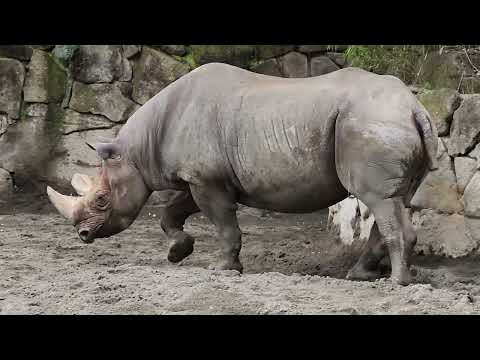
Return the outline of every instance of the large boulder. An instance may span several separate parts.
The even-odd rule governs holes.
[[[455,173],[457,181],[458,193],[463,194],[465,189],[467,185],[470,181],[478,168],[477,161],[474,159],[466,157],[455,157],[454,160]]]
[[[109,121],[106,117],[99,115],[95,115],[83,113],[79,113],[70,109],[66,109],[62,121],[62,128],[61,130],[63,135],[68,135],[75,132],[88,131],[95,130],[108,129],[114,127],[116,123]]]
[[[131,74],[130,66],[127,58],[122,55],[123,51],[121,45],[81,45],[74,55],[72,62],[72,75],[75,80],[85,83],[109,83],[116,80],[124,81],[128,81]]]
[[[418,212],[413,212],[412,221],[417,234],[417,243],[415,247],[415,252],[427,255],[437,255],[455,258],[467,255],[477,248],[478,244],[478,240],[471,236],[471,232],[467,230],[466,222],[464,216],[457,214],[440,214],[433,210],[425,209]]]
[[[154,47],[157,47],[164,52],[170,55],[180,56],[184,56],[186,53],[186,49],[185,45],[157,45]]]
[[[256,49],[255,45],[190,45],[191,51],[194,62],[198,65],[214,62],[219,62],[226,63],[240,67],[246,67],[254,58]]]
[[[461,212],[463,209],[463,205],[459,198],[457,187],[456,179],[453,166],[453,162],[449,156],[441,139],[439,139],[437,156],[439,168],[433,171],[429,172],[417,190],[411,201],[412,207],[419,209],[434,209],[438,211],[450,213],[455,212]]]
[[[281,67],[283,75],[290,78],[303,78],[308,77],[308,61],[307,56],[298,52],[291,52],[279,58],[278,59],[279,63]]]
[[[480,172],[476,172],[471,179],[466,187],[464,191],[464,196],[463,196],[465,207],[465,215],[476,218],[480,218]]]
[[[329,45],[299,45],[298,47],[298,51],[303,53],[307,53],[326,52],[328,49],[329,51]]]
[[[454,112],[458,109],[462,101],[460,95],[456,90],[444,88],[445,89],[433,90],[425,90],[421,93],[418,96],[419,101],[425,106],[437,128],[439,136],[444,136],[449,134],[451,121],[452,121]]]
[[[264,60],[269,59],[286,54],[294,49],[294,45],[256,45],[255,48],[255,58],[259,60]]]
[[[50,54],[41,50],[34,50],[29,66],[29,70],[25,79],[24,94],[24,100],[27,102],[41,102],[45,103],[50,102],[61,102],[65,96],[67,80],[68,76],[66,71],[60,64],[56,62]]]
[[[28,45],[1,45],[0,48],[0,57],[13,58],[19,60],[27,61],[31,59],[32,53],[32,47]]]
[[[250,70],[257,73],[273,76],[282,77],[281,68],[277,60],[278,59],[272,58],[274,59],[269,59],[253,66]]]
[[[105,116],[110,120],[114,122],[124,122],[140,107],[131,100],[123,95],[119,85],[115,84],[84,84],[76,81],[73,85],[70,103],[70,108],[81,113],[88,113]]]
[[[452,156],[462,155],[468,153],[476,145],[476,141],[480,133],[480,95],[475,95],[468,98],[464,99],[460,106],[454,113],[450,133],[450,139],[448,143],[448,153]]]
[[[121,127],[117,125],[113,128],[75,132],[62,136],[58,142],[55,151],[52,152],[46,171],[46,178],[49,183],[54,184],[60,188],[65,190],[70,189],[70,181],[75,173],[83,173],[93,177],[97,175],[101,162],[95,151],[89,148],[86,143],[94,143],[102,140],[102,138],[115,138]]]
[[[25,71],[23,64],[17,60],[11,59],[0,58],[0,112],[6,113],[11,119],[18,119],[20,116],[20,112],[22,97],[22,88],[24,83]]]
[[[347,64],[346,57],[344,53],[331,52],[327,52],[326,54],[335,64],[341,68],[345,67]]]
[[[128,59],[129,59],[137,54],[141,51],[141,47],[138,45],[122,45],[123,51],[124,56]]]
[[[14,189],[13,185],[13,181],[10,174],[7,170],[0,168],[0,204],[4,201],[9,199],[12,197]]]
[[[371,213],[365,204],[358,199],[352,196],[351,196],[330,207],[329,208],[329,215],[327,224],[327,228],[329,232],[334,238],[339,239],[344,245],[350,245],[357,241],[366,242],[370,236],[370,232],[375,220],[373,213]]]
[[[176,60],[170,56],[162,52],[150,48],[144,47],[141,56],[134,64],[133,77],[133,87],[132,98],[139,104],[144,104],[169,84],[189,72],[189,67],[185,64]]]
[[[310,76],[318,76],[333,72],[340,69],[329,57],[325,56],[318,56],[311,59],[310,66],[311,70],[310,71]]]

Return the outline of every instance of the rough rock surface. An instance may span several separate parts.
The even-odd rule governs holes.
[[[255,57],[258,59],[262,59],[264,60],[283,55],[293,50],[294,49],[294,45],[256,45],[255,50]]]
[[[345,54],[341,53],[331,52],[327,52],[326,55],[338,66],[343,68],[344,67],[347,65],[346,58]]]
[[[176,60],[170,56],[160,51],[144,47],[141,57],[137,61],[134,66],[133,79],[133,88],[132,97],[138,104],[144,104],[169,84],[189,72],[188,66]]]
[[[115,80],[120,80],[124,76],[125,62],[129,63],[122,55],[121,46],[117,45],[81,45],[74,55],[72,63],[72,74],[75,80],[85,83],[109,83]]]
[[[105,117],[100,115],[96,115],[81,113],[68,109],[67,109],[62,120],[63,127],[62,128],[62,135],[68,135],[74,132],[92,130],[107,129],[111,128],[116,125]]]
[[[0,168],[0,205],[2,201],[2,200],[6,200],[10,199],[13,194],[14,189],[13,186],[13,181],[10,174],[7,170]]]
[[[8,115],[0,113],[0,136],[1,136],[7,132],[9,126],[13,124],[15,122],[12,118],[11,120]]]
[[[480,134],[480,94],[465,99],[453,115],[453,120],[450,132],[450,139],[448,145],[448,151],[451,156],[455,156],[465,154],[475,146],[475,141]]]
[[[49,53],[39,50],[34,50],[29,66],[29,70],[25,79],[24,94],[24,100],[27,102],[61,102],[65,94],[67,81],[67,73],[52,57]]]
[[[480,172],[476,172],[466,187],[464,193],[465,215],[471,217],[480,218]]]
[[[463,194],[466,187],[469,182],[477,169],[477,164],[476,160],[466,157],[456,157],[454,159],[455,173],[457,181],[457,185],[459,194]]]
[[[184,56],[186,53],[186,47],[183,45],[157,45],[160,49],[161,50],[166,53],[172,55],[180,56]]]
[[[478,242],[467,233],[466,225],[464,216],[457,214],[445,215],[447,214],[439,214],[433,210],[426,209],[413,213],[412,220],[417,233],[417,243],[415,248],[416,252],[422,253],[425,255],[441,255],[455,258],[467,255],[478,247]]]
[[[308,76],[308,61],[305,55],[298,52],[291,52],[283,56],[278,59],[284,76],[291,78],[304,78]]]
[[[250,70],[255,72],[258,73],[267,75],[280,77],[282,76],[281,69],[281,68],[277,60],[278,59],[269,59],[256,65],[251,68]]]
[[[462,100],[459,93],[453,89],[443,88],[445,89],[431,90],[425,90],[420,94],[418,96],[419,101],[423,104],[429,113],[437,128],[439,136],[444,136],[449,134],[450,130],[450,126],[454,112],[457,110],[460,105]]]
[[[64,188],[68,188],[72,178],[75,173],[83,173],[92,176],[96,176],[98,172],[98,168],[100,164],[100,160],[95,152],[88,147],[84,142],[94,143],[104,138],[115,138],[121,126],[116,126],[109,129],[94,130],[75,132],[62,136],[58,144],[47,169],[47,178],[51,183],[56,184]]]
[[[230,64],[241,67],[246,67],[255,55],[255,45],[191,45],[192,57],[197,65],[201,65],[213,62],[221,62]]]
[[[20,111],[22,96],[22,88],[24,83],[25,71],[23,64],[17,60],[12,59],[0,58],[0,111],[8,114],[13,119],[18,119],[20,115]]]
[[[329,73],[333,72],[340,69],[329,57],[325,56],[319,56],[311,59],[310,68],[311,66],[310,75],[311,76],[318,76]]]
[[[298,51],[304,53],[324,52],[325,52],[330,49],[328,45],[301,45],[298,47]]]
[[[438,150],[437,156],[439,168],[428,173],[416,192],[411,201],[412,207],[418,209],[434,209],[445,212],[461,212],[463,209],[463,205],[459,198],[457,191],[457,184],[452,161],[447,152],[441,139],[439,139]]]
[[[123,51],[124,56],[128,59],[129,59],[137,54],[141,51],[141,46],[137,45],[122,45]]]
[[[124,122],[140,107],[123,95],[119,87],[115,84],[84,84],[76,81],[73,85],[70,103],[70,108],[76,111],[84,113],[90,113],[98,115],[102,115],[115,122]]]
[[[0,48],[0,57],[11,58],[12,58],[25,61],[30,59],[32,55],[32,47],[28,45],[1,45]]]

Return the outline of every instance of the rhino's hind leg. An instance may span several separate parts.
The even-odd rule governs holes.
[[[381,277],[381,272],[379,267],[379,263],[387,254],[387,246],[382,241],[376,221],[371,230],[369,238],[359,259],[352,269],[348,273],[346,277],[349,280],[371,281]]]
[[[175,263],[179,262],[188,256],[193,252],[194,239],[183,231],[183,229],[186,219],[191,215],[200,211],[190,193],[185,193],[181,192],[173,198],[165,208],[164,215],[161,221],[161,227],[171,241],[168,257],[168,261]]]
[[[241,248],[241,231],[239,227],[236,213],[238,206],[235,198],[233,194],[219,185],[202,186],[190,185],[193,198],[205,216],[215,225],[218,235],[218,239],[221,243],[222,257],[220,263],[212,266],[216,270],[236,270],[242,273],[243,267],[239,259],[239,255]]]
[[[403,198],[398,197],[379,200],[371,206],[373,213],[374,213],[380,236],[388,248],[392,269],[391,279],[401,285],[408,285],[412,280],[412,276],[409,270],[409,260],[415,241],[412,232],[414,230],[407,225],[412,226],[406,214]]]

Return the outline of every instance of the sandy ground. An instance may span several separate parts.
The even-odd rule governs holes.
[[[71,225],[54,212],[49,204],[28,201],[25,205],[0,207],[0,314],[463,314],[480,313],[480,259],[458,259],[454,260],[419,257],[415,259],[416,283],[405,287],[393,285],[386,277],[375,282],[356,282],[344,280],[346,272],[356,259],[360,249],[342,246],[325,231],[327,212],[302,215],[270,214],[263,218],[247,207],[239,211],[239,220],[244,233],[241,257],[245,270],[242,275],[234,271],[213,271],[206,268],[216,259],[218,249],[212,225],[200,214],[189,219],[185,229],[196,238],[195,252],[180,264],[170,264],[166,259],[169,243],[159,226],[160,208],[147,207],[131,228],[109,239],[101,239],[90,245],[83,244],[76,236]]]

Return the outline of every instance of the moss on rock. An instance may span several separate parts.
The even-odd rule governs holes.
[[[192,45],[190,46],[192,57],[196,64],[201,65],[213,62],[222,62],[241,67],[247,67],[250,61],[255,58],[255,45]]]

